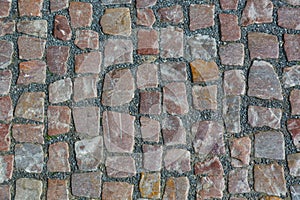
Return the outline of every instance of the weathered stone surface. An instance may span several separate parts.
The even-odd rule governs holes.
[[[49,106],[47,115],[48,117],[48,135],[52,136],[61,134],[68,133],[70,129],[71,117],[71,110],[69,107],[65,106]]]
[[[248,0],[246,4],[246,7],[244,8],[242,16],[241,21],[242,26],[247,26],[256,23],[258,24],[263,23],[271,23],[273,20],[273,16],[272,18],[273,12],[273,5],[272,1],[268,0]]]
[[[109,39],[105,42],[104,49],[104,66],[107,67],[111,65],[121,64],[126,63],[133,63],[133,45],[131,40],[119,39]]]
[[[2,0],[0,3],[1,10],[0,11],[0,18],[7,17],[9,16],[11,8],[12,0]]]
[[[16,181],[16,189],[15,200],[25,200],[23,199],[37,200],[41,199],[42,192],[43,188],[43,184],[42,181],[30,178],[21,178]]]
[[[238,5],[239,1],[240,0],[220,0],[221,8],[224,10],[237,10]]]
[[[186,65],[184,62],[165,62],[160,64],[160,74],[162,81],[168,82],[185,81],[187,80],[187,76]]]
[[[42,59],[42,56],[43,58],[45,48],[46,40],[32,37],[24,36],[20,36],[19,35],[18,40],[19,58],[22,59],[30,60],[31,59]]]
[[[289,99],[291,107],[291,114],[294,115],[300,115],[300,90],[296,89],[295,89],[291,91]]]
[[[121,152],[125,153],[125,152],[129,153],[133,151],[134,143],[134,138],[135,132],[134,123],[135,117],[128,114],[109,111],[105,111],[103,114],[103,118],[102,122],[103,126],[104,141],[106,148],[109,152]]]
[[[153,119],[147,117],[143,117],[143,115],[140,119],[141,127],[141,133],[143,141],[154,142],[159,142],[160,132],[161,129],[159,121],[157,121]]]
[[[224,130],[223,126],[220,122],[214,121],[201,121],[194,123],[191,128],[192,134],[194,137],[193,142],[193,146],[196,153],[198,154],[200,158],[204,158],[209,155],[213,155],[224,154],[225,152],[225,147],[223,138],[223,134]]]
[[[214,157],[205,161],[196,163],[194,168],[195,172],[195,175],[199,175],[214,176],[223,176],[224,172],[223,167],[218,157]]]
[[[5,200],[11,200],[11,186],[7,185],[1,185],[0,188],[0,197]]]
[[[46,78],[46,69],[47,67],[45,62],[43,61],[37,60],[33,60],[31,61],[21,62],[19,65],[19,74],[17,82],[17,84],[20,84],[27,85],[32,83],[45,84]]]
[[[18,3],[18,7],[19,15],[22,16],[34,16],[41,17],[42,15],[43,0],[30,0],[32,1],[24,0],[19,0]]]
[[[223,87],[224,93],[226,96],[229,95],[245,95],[246,87],[246,83],[244,74],[242,70],[230,70],[224,72]]]
[[[96,31],[88,30],[77,30],[76,33],[76,38],[74,42],[74,44],[78,47],[83,50],[88,49],[98,49],[99,47],[99,37],[97,32]]]
[[[128,103],[133,99],[134,95],[135,88],[134,79],[130,69],[119,69],[108,72],[105,76],[102,92],[102,104],[106,105],[107,106],[120,106],[124,104]]]
[[[187,200],[188,198],[188,194],[190,186],[189,181],[187,177],[182,177],[174,178],[176,177],[171,177],[167,179],[166,183],[165,192],[164,190],[163,200],[178,199],[183,200]]]
[[[280,109],[271,108],[256,106],[249,106],[248,111],[248,123],[253,127],[260,127],[267,126],[274,129],[279,129],[282,115],[282,110]]]
[[[69,0],[59,0],[61,1],[54,0],[50,0],[50,8],[51,12],[54,12],[65,9],[69,7]]]
[[[183,29],[175,27],[168,26],[167,28],[161,28],[160,37],[160,56],[163,58],[176,58],[183,57],[184,55],[183,40],[183,36],[184,34]]]
[[[120,199],[132,200],[132,198],[134,186],[125,182],[105,182],[103,183],[102,198],[103,200]]]
[[[72,82],[70,78],[66,78],[52,83],[49,85],[49,101],[52,103],[58,103],[70,100],[71,99],[72,91]]]
[[[52,179],[48,179],[47,197],[48,200],[63,199],[69,199],[69,195],[68,186],[67,180]]]
[[[300,149],[300,120],[298,119],[291,119],[287,120],[287,128],[292,137],[294,145],[295,145],[297,149]]]
[[[184,19],[182,7],[179,5],[175,5],[173,6],[161,8],[158,11],[158,16],[161,22],[165,22],[169,23],[178,24],[184,21],[182,20]]]
[[[99,79],[98,75],[89,75],[91,76],[78,77],[74,79],[74,92],[73,99],[76,103],[77,102],[88,99],[95,98],[97,97],[97,84],[99,80]]]
[[[162,166],[162,161],[163,149],[161,145],[150,145],[144,144],[142,148],[143,148],[143,169],[146,171],[160,171]]]
[[[280,7],[278,10],[278,26],[289,29],[293,29],[300,30],[300,9],[298,8]]]
[[[10,124],[0,124],[0,151],[9,151],[10,149],[11,140],[10,133]]]
[[[284,34],[284,50],[285,50],[288,61],[300,61],[300,34]]]
[[[183,173],[187,172],[191,170],[190,159],[190,153],[188,150],[182,149],[168,149],[165,154],[164,161],[164,165],[167,171],[174,171],[179,173]]]
[[[148,27],[150,27],[155,23],[156,19],[153,11],[152,9],[145,8],[147,9],[137,9],[137,19],[136,24],[138,25],[142,25]]]
[[[145,8],[154,6],[157,2],[157,0],[136,0],[136,7],[139,8]]]
[[[231,194],[246,193],[250,192],[250,188],[248,182],[248,170],[246,169],[235,169],[229,172],[229,176],[228,189]]]
[[[70,40],[72,36],[72,31],[70,27],[68,19],[63,15],[56,15],[54,20],[54,24],[53,33],[55,38],[65,41]]]
[[[191,70],[192,74],[192,79],[194,83],[198,83],[212,81],[217,80],[219,77],[219,70],[217,64],[213,61],[209,62],[199,59],[197,59],[190,63]]]
[[[275,164],[271,164],[267,165],[263,164],[255,165],[254,168],[254,187],[255,191],[265,193],[269,195],[276,195],[274,196],[286,195],[287,190],[286,189],[286,182],[284,176],[284,168],[276,163]]]
[[[193,107],[198,110],[202,111],[207,110],[217,110],[218,106],[217,99],[217,85],[206,86],[202,87],[202,86],[195,85],[192,89],[193,101]]]
[[[131,21],[130,12],[129,8],[107,8],[105,11],[104,15],[101,17],[100,24],[102,28],[102,31],[106,34],[113,35],[130,36],[131,34]]]
[[[108,156],[105,163],[107,174],[109,177],[120,178],[131,177],[136,175],[136,173],[135,160],[130,156]]]
[[[215,5],[201,4],[191,4],[189,13],[190,21],[189,27],[191,31],[194,31],[198,29],[207,28],[213,26],[214,26],[214,19]]]
[[[145,198],[157,199],[161,198],[161,177],[160,173],[141,173],[141,179],[139,185],[139,189],[142,197]]]
[[[186,131],[184,127],[183,126],[182,120],[179,117],[175,116],[169,116],[162,121],[162,126],[163,140],[165,145],[171,145],[182,144],[186,144]]]
[[[300,176],[300,172],[299,168],[300,162],[300,153],[294,153],[296,154],[291,154],[287,155],[287,158],[289,170],[290,175],[295,176]]]
[[[232,160],[231,161],[231,165],[234,167],[241,167],[249,165],[250,161],[251,147],[251,139],[248,137],[243,137],[241,138],[237,138],[232,141],[230,148],[230,152]]]
[[[241,131],[240,114],[241,101],[241,97],[237,96],[228,96],[223,99],[223,118],[227,132],[234,133],[238,133]]]
[[[272,99],[283,100],[282,90],[280,82],[278,76],[275,71],[273,67],[270,63],[263,61],[254,61],[250,69],[248,81],[248,94],[249,96],[253,96],[264,99]]]
[[[12,101],[10,97],[11,96],[2,96],[4,97],[0,97],[0,121],[9,122],[13,119],[13,108]]]
[[[69,161],[69,148],[68,143],[64,142],[58,142],[56,143],[50,144],[49,149],[49,159],[47,163],[47,170],[50,172],[69,172],[71,171]]]
[[[256,58],[261,59],[266,59],[271,58],[275,59],[278,58],[279,54],[279,45],[277,36],[269,34],[257,32],[249,32],[248,35],[248,47],[250,52],[250,56],[252,60]]]
[[[173,82],[168,84],[163,87],[163,103],[164,111],[165,111],[170,114],[184,114],[188,113],[189,109],[189,107],[187,99],[186,87],[184,83],[181,83]]]
[[[138,40],[138,45],[137,52],[138,54],[147,55],[154,55],[159,53],[158,34],[158,32],[157,31],[153,29],[149,30],[144,29],[140,29],[138,32],[137,36]]]
[[[287,3],[292,5],[296,6],[300,5],[300,1],[298,0],[285,0]]]
[[[119,4],[129,4],[133,1],[129,0],[102,0],[102,2],[101,0],[102,4],[106,5]]]
[[[137,77],[136,83],[138,88],[141,89],[149,88],[158,87],[158,68],[156,64],[149,63],[145,63],[137,67],[137,73],[136,77]]]
[[[100,121],[100,111],[99,107],[74,107],[73,110],[73,118],[75,126],[76,132],[79,132],[81,138],[87,138],[94,137],[99,135]]]
[[[77,164],[80,170],[87,171],[93,170],[97,170],[97,169],[102,162],[103,164],[104,159],[103,150],[104,149],[103,144],[103,140],[101,136],[98,136],[91,139],[85,139],[75,142],[75,149]]]
[[[71,26],[74,28],[87,27],[91,26],[92,20],[93,9],[91,3],[79,2],[70,2],[69,11],[70,16],[71,20]]]
[[[42,144],[44,144],[44,139],[43,135],[44,129],[44,125],[26,124],[14,124],[12,128],[12,135],[14,139],[18,142],[39,143]]]
[[[31,120],[42,122],[44,121],[44,103],[45,93],[43,92],[26,92],[22,94],[19,99],[17,105],[15,109],[15,117],[19,117]]]
[[[11,85],[12,75],[11,71],[9,70],[2,70],[4,71],[0,71],[0,94],[3,95],[7,95],[9,93]]]
[[[41,173],[43,169],[44,161],[44,153],[41,145],[37,144],[27,143],[23,143],[21,144],[16,144],[15,147],[15,163],[16,169],[23,170],[26,172],[31,173]]]
[[[295,65],[291,67],[288,67],[284,68],[283,73],[283,81],[285,88],[292,87],[298,85],[300,85],[300,65]]]
[[[96,74],[100,73],[102,60],[101,52],[97,51],[94,52],[84,53],[76,55],[75,56],[75,72],[80,74],[83,73],[91,73]]]
[[[11,63],[12,59],[12,57],[14,50],[13,43],[8,41],[2,40],[0,40],[0,47],[1,45],[0,54],[0,69],[4,69],[8,67]]]
[[[13,34],[15,31],[15,22],[14,20],[2,19],[0,17],[0,37],[3,36],[10,34]]]
[[[46,57],[47,61],[47,65],[50,72],[53,73],[61,75],[65,74],[67,71],[67,61],[69,57],[69,52],[70,48],[67,46],[49,46],[47,49]]]
[[[3,155],[5,156],[0,156],[0,183],[2,183],[11,179],[12,177],[14,166],[14,155]],[[1,195],[0,197],[2,198]]]
[[[290,188],[292,200],[298,200],[300,197],[300,185],[293,185],[291,186],[290,187]],[[299,4],[300,6],[300,3]]]
[[[245,54],[244,49],[244,45],[240,43],[231,43],[229,44],[220,46],[219,51],[219,55],[221,60],[221,64],[226,65],[232,65],[239,66],[243,66],[244,62],[244,56]]]
[[[140,105],[139,112],[142,114],[154,114],[159,115],[161,112],[161,93],[158,91],[144,91],[140,92]]]
[[[100,198],[101,190],[101,176],[102,176],[101,172],[91,172],[87,173],[76,173],[72,174],[71,181],[72,194],[76,196],[92,198]]]
[[[208,35],[205,35],[197,34],[188,38],[187,37],[186,50],[186,58],[190,60],[201,59],[207,61],[208,61],[216,57],[217,55],[216,40]]]
[[[24,34],[32,35],[34,36],[47,38],[47,21],[45,20],[35,20],[31,21],[27,20],[25,21],[21,21],[17,23],[17,31],[21,33],[26,33]]]

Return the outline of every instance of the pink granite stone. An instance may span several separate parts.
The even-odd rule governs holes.
[[[299,168],[300,162],[300,153],[294,153],[296,154],[291,154],[287,155],[287,158],[289,170],[290,175],[298,177],[300,176],[300,172]]]
[[[291,106],[291,114],[294,115],[300,115],[300,90],[296,89],[295,89],[291,91],[289,99]]]
[[[219,14],[221,33],[221,37],[222,41],[235,41],[240,40],[241,36],[241,31],[240,27],[238,23],[238,17],[237,15],[229,14],[221,13],[223,14]]]
[[[48,179],[47,198],[48,200],[63,199],[69,199],[69,195],[68,182],[67,180],[53,179]]]
[[[300,119],[289,119],[287,122],[287,128],[291,136],[292,136],[293,142],[297,149],[300,149]]]
[[[186,144],[186,131],[183,125],[182,121],[179,117],[175,116],[169,116],[162,121],[162,126],[163,140],[165,145],[171,145],[182,144]]]
[[[7,200],[11,200],[11,186],[9,185],[1,185],[0,188],[0,197],[3,199]]]
[[[140,89],[151,88],[158,87],[158,68],[156,64],[149,63],[145,63],[139,66],[138,65],[137,73],[136,78],[137,76],[137,87]]]
[[[184,149],[167,149],[164,158],[164,165],[167,171],[174,171],[179,173],[183,173],[187,172],[191,170],[190,159],[190,152]]]
[[[102,173],[100,172],[88,172],[86,173],[73,173],[71,177],[71,185],[72,195],[80,197],[95,198],[100,198],[101,192],[101,187],[100,187],[102,180],[101,181]]]
[[[15,31],[15,22],[14,20],[10,20],[5,18],[1,19],[0,17],[0,36],[4,36],[6,35],[13,34]]]
[[[90,73],[96,74],[100,73],[102,60],[101,52],[96,51],[94,52],[84,53],[76,55],[75,56],[75,72],[79,74]]]
[[[69,107],[65,106],[49,106],[47,115],[48,117],[48,135],[52,136],[62,134],[68,133],[70,131],[71,115],[71,110]]]
[[[46,20],[31,20],[33,21],[28,20],[24,20],[17,23],[17,31],[21,33],[23,33],[34,36],[47,38],[47,25],[48,25]]]
[[[300,34],[284,34],[284,50],[285,50],[288,61],[300,61]]]
[[[144,91],[140,92],[140,103],[139,112],[142,114],[150,114],[159,115],[161,112],[161,93],[157,91]]]
[[[71,96],[73,91],[72,86],[72,82],[70,78],[65,78],[67,79],[62,79],[52,83],[49,86],[49,102],[54,103],[58,103],[67,101],[71,99]]]
[[[76,33],[76,38],[74,42],[75,45],[79,48],[83,50],[88,49],[98,49],[99,47],[99,37],[98,32],[91,30],[77,30]]]
[[[162,81],[169,82],[185,81],[187,80],[187,76],[186,65],[184,62],[165,62],[160,64],[160,73]]]
[[[1,71],[0,72],[0,94],[3,95],[7,95],[9,93],[11,86],[12,74],[10,70],[3,70]]]
[[[73,99],[76,103],[77,102],[88,99],[96,98],[97,96],[97,84],[99,80],[99,79],[98,75],[89,75],[91,76],[86,76],[78,77],[74,79],[74,85],[73,83],[74,91]]]
[[[229,44],[220,46],[219,51],[220,58],[221,60],[221,64],[226,65],[244,66],[244,56],[245,54],[244,49],[244,45],[240,43],[231,43]]]
[[[139,8],[144,8],[154,6],[157,2],[157,0],[137,0],[136,3],[136,7]]]
[[[67,71],[67,60],[68,62],[70,48],[67,46],[49,46],[47,49],[46,57],[48,68],[51,73],[53,73],[61,75],[65,74]]]
[[[14,139],[18,142],[37,143],[44,144],[44,139],[43,135],[44,131],[44,125],[25,124],[14,124],[12,128],[12,135]]]
[[[248,123],[253,127],[262,127],[267,126],[274,129],[280,129],[281,123],[282,111],[281,109],[271,108],[256,106],[249,106],[248,111]]]
[[[190,187],[190,185],[189,181],[187,177],[180,177],[174,178],[176,177],[171,177],[167,179],[166,183],[165,192],[164,190],[163,200],[175,199],[186,200],[188,199],[188,195]]]
[[[240,111],[241,105],[241,101],[242,103],[241,97],[237,96],[228,96],[224,98],[223,99],[223,118],[226,129],[227,132],[232,133],[239,133],[241,130]]]
[[[162,161],[163,149],[161,145],[150,145],[144,144],[142,148],[143,148],[143,169],[146,171],[160,171],[162,167]]]
[[[226,96],[229,95],[245,95],[246,89],[246,83],[244,74],[242,70],[230,70],[224,72],[223,87],[224,93]]]
[[[295,65],[293,66],[284,68],[283,71],[283,81],[285,88],[292,87],[298,85],[300,85],[300,65]]]
[[[70,2],[69,12],[71,20],[71,26],[74,28],[88,27],[91,26],[92,21],[93,7],[91,3],[79,2]]]
[[[18,5],[19,15],[22,16],[32,16],[41,17],[42,15],[42,9],[44,1],[45,0],[29,0],[31,1],[25,0],[20,0],[18,1]]]
[[[165,28],[161,28],[160,37],[160,54],[162,58],[177,58],[182,57],[184,56],[183,37],[184,34],[183,29],[169,26],[170,27]]]
[[[108,156],[105,163],[107,174],[109,177],[118,178],[123,178],[135,176],[136,174],[135,160],[130,156]]]
[[[9,151],[10,149],[11,142],[10,129],[11,125],[9,124],[4,124],[0,123],[0,151]]]
[[[157,121],[153,119],[146,117],[142,117],[140,118],[141,128],[141,133],[143,141],[154,142],[159,142],[160,134],[161,129],[159,121]]]
[[[161,8],[158,11],[158,16],[161,22],[166,22],[176,24],[178,24],[184,21],[182,20],[184,19],[182,7],[179,5],[175,5],[173,6]]]
[[[42,59],[42,56],[43,58],[46,42],[46,40],[32,37],[24,36],[20,36],[19,35],[18,40],[19,58],[22,59],[30,60],[31,59]]]
[[[102,200],[122,199],[130,200],[132,200],[133,193],[134,189],[134,185],[124,182],[105,182],[103,183],[102,196]]]
[[[297,8],[282,7],[278,9],[278,26],[280,26],[284,28],[291,29],[300,30],[300,9],[298,8]]]
[[[300,4],[300,0],[285,0],[288,4],[296,6],[299,6]]]
[[[0,40],[0,47],[1,45],[0,54],[0,69],[4,69],[8,67],[11,63],[12,61],[12,57],[14,50],[13,51],[14,46],[13,43],[5,40]]]
[[[47,67],[45,62],[43,61],[37,60],[33,60],[31,61],[21,62],[19,65],[19,76],[17,82],[17,84],[26,85],[28,85],[32,83],[43,84],[45,84],[46,78],[46,69]]]
[[[218,106],[217,97],[217,85],[204,86],[204,87],[196,85],[192,88],[193,103],[193,107],[197,110],[203,111],[206,110],[217,110]]]
[[[65,41],[70,40],[72,36],[72,31],[70,27],[69,22],[66,16],[62,15],[56,15],[54,21],[54,26],[53,33],[55,38]]]
[[[54,0],[50,0],[50,8],[51,12],[54,12],[65,9],[69,7],[69,0],[59,0],[61,1]]]
[[[5,156],[0,156],[0,164],[1,168],[0,179],[0,183],[2,183],[8,181],[12,178],[14,167],[14,155],[3,155]]]
[[[228,187],[229,193],[233,194],[244,193],[249,193],[251,190],[248,181],[248,170],[246,169],[235,169],[229,172],[229,176]]]
[[[251,139],[248,137],[243,137],[241,138],[235,138],[232,142],[230,147],[231,161],[231,165],[234,167],[239,167],[248,166],[250,162],[251,146]]]
[[[145,27],[150,27],[154,24],[156,20],[153,10],[148,8],[144,8],[146,9],[137,9],[137,19],[136,24],[138,25],[147,26]]]
[[[137,52],[138,54],[147,55],[154,55],[159,53],[158,34],[158,33],[156,30],[152,29],[153,30],[140,29],[138,32],[137,39],[138,37],[138,43]]]
[[[13,119],[13,106],[12,101],[10,96],[4,96],[0,97],[0,121],[9,122]]]
[[[189,27],[191,31],[194,31],[198,29],[208,28],[209,27],[214,26],[214,17],[215,7],[214,5],[202,4],[191,4],[190,7],[190,14],[189,12],[190,22]]]
[[[0,18],[7,17],[9,16],[11,8],[12,0],[2,0],[0,3],[1,10],[0,11]]]
[[[237,10],[238,5],[239,1],[240,0],[220,0],[221,8],[224,10]]]
[[[68,143],[64,142],[59,142],[51,144],[50,143],[49,150],[49,158],[47,164],[47,170],[50,172],[69,172],[71,171],[70,167],[69,158],[69,148]]]

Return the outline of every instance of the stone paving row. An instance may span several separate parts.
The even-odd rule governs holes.
[[[0,199],[31,199],[78,199],[129,200],[162,199],[166,200],[203,199],[228,199],[232,200],[259,199],[263,200],[300,199],[300,0],[294,0],[221,0],[199,1],[125,0],[86,0],[82,1],[56,0],[0,0]]]

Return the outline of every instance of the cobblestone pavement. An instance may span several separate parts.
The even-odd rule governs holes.
[[[300,0],[112,0],[0,0],[0,200],[30,200],[41,199],[55,200],[74,199],[135,200],[155,199],[176,200],[227,199],[234,200],[257,199],[265,200],[300,199],[300,64]]]

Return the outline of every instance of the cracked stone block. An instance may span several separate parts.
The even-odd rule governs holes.
[[[12,60],[12,56],[14,51],[14,47],[13,43],[8,41],[2,40],[0,40],[0,47],[1,45],[0,54],[0,69],[4,69],[8,67],[11,64]]]
[[[0,37],[7,35],[12,34],[15,32],[15,22],[14,20],[2,19],[0,17]]]
[[[70,167],[69,158],[69,148],[68,143],[64,142],[59,142],[51,144],[50,143],[49,150],[49,158],[47,164],[47,168],[49,172],[69,172],[71,171]]]
[[[161,145],[150,145],[144,144],[142,148],[143,150],[143,169],[146,171],[160,171],[162,166],[162,161],[163,149]]]
[[[42,16],[43,0],[30,0],[32,1],[24,0],[19,0],[18,3],[18,7],[19,15],[22,16],[33,16],[40,17]]]
[[[217,85],[204,86],[204,87],[196,85],[192,87],[193,105],[194,109],[202,111],[207,110],[216,110],[218,109],[217,94],[218,92]]]
[[[248,193],[251,191],[248,182],[248,170],[246,169],[235,169],[229,172],[229,178],[228,187],[229,193],[233,194],[244,193]]]
[[[154,142],[159,142],[160,133],[161,129],[159,121],[147,117],[143,117],[143,115],[140,119],[141,129],[141,133],[143,141]]]
[[[69,11],[70,16],[71,20],[71,24],[72,28],[76,28],[87,27],[91,26],[92,20],[93,11],[93,7],[91,3],[79,2],[70,2]]]
[[[2,70],[4,71],[0,71],[0,93],[1,95],[5,95],[9,94],[9,93],[11,86],[12,74],[10,70]]]
[[[0,174],[0,183],[2,183],[10,180],[12,177],[14,166],[14,155],[2,155],[4,156],[0,156],[0,169],[1,167]],[[0,194],[1,195],[1,192]],[[0,197],[2,198],[1,196]]]
[[[90,49],[95,49],[93,50],[99,49],[99,36],[97,32],[96,31],[88,30],[77,30],[76,33],[76,37],[74,43],[77,47],[83,50]]]
[[[287,157],[288,164],[289,170],[290,175],[298,177],[300,176],[300,172],[299,168],[300,162],[300,153],[296,153],[292,154],[288,154]]]
[[[243,137],[241,138],[235,138],[232,142],[230,146],[231,161],[231,165],[234,167],[241,167],[248,166],[250,162],[251,148],[251,139],[248,137]]]
[[[47,67],[45,62],[43,61],[37,60],[33,60],[31,61],[21,62],[19,65],[19,74],[17,82],[17,84],[28,85],[32,83],[43,84],[45,84],[46,78],[46,69]]]
[[[290,188],[292,200],[298,200],[300,197],[300,185],[293,185],[291,186],[290,187]]]
[[[299,115],[300,113],[300,90],[296,89],[295,89],[291,91],[289,99],[291,107],[291,114],[294,115]]]
[[[174,199],[187,200],[188,198],[188,196],[190,185],[189,181],[187,177],[180,177],[174,178],[176,177],[171,177],[167,179],[163,197],[163,200]]]
[[[42,193],[43,189],[43,182],[39,180],[31,178],[21,178],[16,181],[16,189],[15,200],[22,200],[26,199],[35,200],[40,200],[41,198]]]
[[[12,0],[2,0],[0,3],[1,10],[0,11],[0,18],[7,17],[9,16],[11,8]]]
[[[54,0],[50,0],[50,8],[51,12],[54,12],[59,11],[65,9],[69,7],[69,0],[59,0],[61,1]]]
[[[223,41],[236,41],[240,40],[241,36],[241,31],[240,27],[238,23],[238,16],[233,14],[228,14],[223,13],[219,14],[220,25],[221,39]]]
[[[175,5],[173,6],[161,8],[158,11],[158,16],[161,22],[165,22],[174,24],[178,24],[182,22],[183,22],[184,18],[182,7],[179,5]]]
[[[189,13],[190,21],[189,27],[191,31],[194,31],[200,29],[207,28],[215,25],[214,21],[215,5],[201,4],[191,4]]]
[[[11,140],[10,133],[10,129],[11,125],[9,124],[4,124],[0,123],[0,151],[9,151],[10,149]]]
[[[181,119],[177,116],[169,116],[162,121],[162,125],[163,141],[165,145],[171,145],[182,144],[186,144],[186,131],[184,127]]]
[[[167,171],[171,171],[180,173],[184,173],[189,171],[191,170],[190,159],[190,153],[188,150],[182,149],[167,149],[164,156],[164,165]]]
[[[102,199],[104,200],[119,199],[123,199],[132,200],[133,196],[134,185],[124,182],[104,182],[103,184],[102,195]]]
[[[293,140],[293,142],[297,149],[300,149],[300,120],[298,119],[288,119],[287,122],[287,127],[288,131],[291,135]]]
[[[0,121],[9,122],[13,119],[13,108],[12,101],[10,96],[2,96],[4,97],[0,97]]]
[[[298,85],[300,85],[300,75],[299,71],[300,69],[300,65],[295,65],[291,67],[287,67],[283,69],[283,80],[284,86],[285,88],[292,87]]]
[[[22,59],[30,60],[33,59],[42,59],[45,50],[46,40],[38,38],[31,37],[25,36],[19,36],[18,38],[18,42],[19,58]]]
[[[50,72],[52,73],[61,75],[66,74],[68,66],[67,63],[69,57],[69,53],[70,49],[68,46],[49,46],[46,51],[47,51],[46,55],[47,65]]]
[[[76,103],[77,102],[88,99],[96,98],[97,96],[97,84],[99,80],[99,79],[98,75],[89,75],[91,76],[78,77],[74,79],[74,92],[73,99]]]
[[[5,200],[11,200],[11,186],[7,185],[1,185],[0,188],[0,197]]]
[[[234,133],[239,133],[241,130],[240,112],[241,104],[241,97],[237,96],[228,96],[223,99],[223,118],[227,132]]]
[[[141,178],[139,184],[139,188],[141,195],[143,198],[158,199],[161,197],[161,174],[159,173],[141,173]]]
[[[224,72],[223,84],[223,88],[225,96],[234,95],[245,95],[246,89],[246,81],[244,74],[242,70],[230,70]]]
[[[139,8],[145,8],[154,6],[157,2],[157,0],[136,0],[136,7]]]
[[[102,57],[101,52],[96,51],[94,52],[84,53],[76,55],[75,56],[75,72],[79,74],[90,73],[96,74],[100,73],[101,69]]]
[[[137,67],[137,73],[136,77],[137,77],[136,83],[138,88],[141,89],[158,87],[158,68],[156,64],[149,63],[145,63]]]
[[[157,31],[153,29],[149,30],[144,29],[140,29],[137,34],[138,42],[137,53],[143,55],[155,55],[159,53],[159,47],[158,40],[159,38],[158,33]]]
[[[193,83],[200,83],[212,81],[220,79],[219,78],[219,72],[218,65],[213,61],[210,62],[199,59],[192,61],[191,63],[190,61],[190,66],[192,74],[192,77]]]
[[[300,61],[300,34],[284,34],[284,48],[288,61]]]
[[[159,115],[161,112],[161,92],[155,91],[144,91],[140,92],[140,105],[139,112],[142,114],[150,114]]]
[[[48,24],[46,20],[36,20],[28,21],[30,20],[25,20],[17,23],[17,30],[19,33],[23,33],[29,35],[40,37],[47,38],[47,28]]]
[[[300,17],[299,19],[300,13],[300,9],[298,8],[280,7],[278,10],[278,26],[280,26],[284,28],[291,29],[300,30]]]
[[[149,8],[144,8],[146,9],[137,9],[137,19],[136,24],[139,25],[145,26],[148,27],[152,27],[152,26],[155,22],[156,20],[153,10]]]
[[[248,123],[253,127],[262,127],[267,126],[274,129],[279,129],[281,125],[279,124],[281,123],[282,111],[281,109],[271,108],[256,106],[249,106],[248,111]]]
[[[54,24],[53,33],[55,38],[65,41],[71,40],[72,35],[72,31],[68,20],[66,16],[62,15],[56,15],[54,20]]]
[[[237,10],[238,5],[239,1],[240,0],[220,0],[221,8],[224,10]]]
[[[136,174],[135,160],[130,156],[108,156],[105,163],[107,174],[109,177],[118,178],[123,178],[135,176]]]
[[[74,196],[92,198],[100,198],[101,190],[101,182],[102,173],[100,172],[90,172],[86,173],[73,173],[71,177],[71,185],[72,193]]]
[[[47,199],[51,200],[54,199],[69,199],[68,182],[67,180],[53,179],[48,179],[47,197]]]
[[[240,43],[228,43],[230,44],[220,46],[219,51],[219,55],[221,60],[221,64],[226,65],[243,66],[244,64],[244,56],[245,54],[244,49],[244,45]]]
[[[169,26],[166,28],[161,28],[160,37],[160,56],[163,58],[179,58],[184,56],[184,45],[183,36],[184,34],[183,29],[177,27]]]
[[[44,144],[44,139],[43,135],[44,131],[44,125],[26,124],[13,124],[12,131],[12,135],[14,139],[18,142],[33,143],[37,143]]]
[[[167,82],[187,81],[187,76],[186,65],[184,62],[165,62],[160,64],[160,74],[162,81]]]
[[[72,82],[70,78],[66,78],[66,79],[59,80],[50,84],[49,87],[49,101],[52,103],[59,103],[67,101],[69,101],[73,92],[72,87]]]

